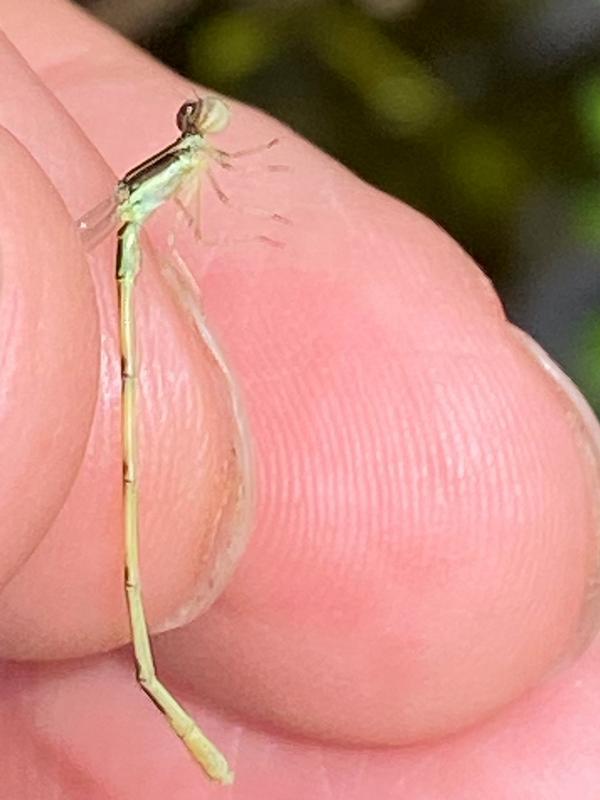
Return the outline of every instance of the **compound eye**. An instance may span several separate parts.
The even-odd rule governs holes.
[[[182,105],[178,111],[176,118],[176,123],[179,130],[183,133],[187,133],[195,130],[197,121],[200,115],[202,108],[202,101],[188,101]]]

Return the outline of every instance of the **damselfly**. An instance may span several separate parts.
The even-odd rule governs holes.
[[[276,140],[253,150],[227,153],[214,147],[207,137],[224,129],[229,122],[230,110],[220,98],[208,97],[187,102],[179,109],[176,119],[180,135],[174,142],[127,173],[117,185],[114,195],[79,220],[78,227],[87,246],[92,247],[117,225],[116,277],[118,289],[122,397],[121,404],[123,478],[123,517],[125,544],[124,572],[128,611],[139,684],[163,713],[174,730],[211,778],[224,783],[231,783],[233,775],[224,756],[202,732],[193,719],[157,677],[142,594],[139,559],[139,503],[137,433],[137,385],[139,368],[136,349],[136,323],[134,299],[135,282],[142,263],[141,233],[149,217],[172,197],[179,202],[180,208],[187,214],[183,194],[191,188],[198,190],[196,182],[203,173],[210,177],[209,166],[214,160],[227,167],[230,158],[270,147]],[[212,178],[213,187],[220,191]]]

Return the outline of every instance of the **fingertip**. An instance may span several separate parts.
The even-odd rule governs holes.
[[[377,743],[411,742],[448,733],[491,714],[537,680],[562,653],[577,626],[587,584],[596,516],[579,445],[561,404],[509,340],[500,305],[483,276],[457,245],[422,217],[373,191],[307,148],[290,156],[302,168],[282,193],[282,209],[298,223],[291,245],[279,261],[226,253],[215,260],[220,274],[211,276],[207,296],[211,311],[228,335],[229,349],[248,388],[252,425],[259,442],[259,471],[262,481],[257,541],[230,591],[202,624],[163,639],[166,650],[179,642],[188,653],[173,667],[223,705],[304,733],[347,741]],[[154,64],[144,73],[148,60],[113,37],[108,49],[115,60],[98,68],[81,58],[78,71],[54,69],[63,97],[119,170],[162,145],[173,129],[165,110],[175,92],[169,75]],[[121,132],[139,118],[140,95],[149,110],[145,139],[122,143]],[[105,119],[106,99],[129,115],[117,129]],[[158,613],[174,584],[170,577],[158,580]],[[101,88],[90,103],[80,90],[87,81]],[[238,119],[256,121],[259,115],[243,112]],[[248,135],[246,124],[227,135]],[[157,552],[170,556],[163,539]],[[169,473],[181,477],[181,463]]]
[[[595,501],[576,427],[544,374],[515,343],[496,295],[471,259],[429,220],[365,186],[319,158],[307,165],[292,201],[306,224],[285,253],[283,270],[263,261],[235,266],[223,256],[207,281],[206,300],[211,317],[226,331],[228,347],[248,389],[249,414],[256,441],[260,487],[257,530],[249,551],[230,588],[202,620],[156,643],[173,674],[230,710],[307,735],[353,743],[406,744],[444,736],[485,719],[542,679],[564,654],[578,628],[590,573],[590,543],[597,541]],[[315,192],[308,194],[309,171],[323,171]]]
[[[98,361],[98,321],[93,287],[69,216],[57,193],[30,155],[4,128],[0,132],[0,270],[0,351],[2,355],[2,391],[0,395],[0,471],[4,477],[0,486],[0,534],[2,550],[1,567],[4,584],[40,541],[64,502],[81,461],[89,433],[97,391]]]

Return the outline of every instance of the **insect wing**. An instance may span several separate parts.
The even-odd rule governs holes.
[[[119,221],[118,208],[118,198],[116,193],[105,199],[79,219],[76,224],[86,250],[92,250],[117,227]]]

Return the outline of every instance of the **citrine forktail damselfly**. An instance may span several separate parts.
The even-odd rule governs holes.
[[[194,720],[157,677],[142,594],[139,559],[139,502],[137,434],[137,391],[138,369],[134,296],[135,281],[142,264],[141,233],[150,216],[171,198],[181,201],[181,195],[203,172],[210,176],[209,167],[214,160],[227,167],[231,157],[258,151],[272,146],[276,140],[253,150],[227,153],[214,147],[207,137],[223,130],[229,122],[230,110],[221,98],[208,97],[183,103],[175,118],[181,135],[175,141],[131,170],[118,182],[114,195],[79,220],[78,227],[89,250],[117,226],[116,277],[118,288],[120,350],[121,354],[121,411],[123,478],[123,516],[125,547],[124,566],[126,596],[138,683],[164,715],[173,729],[210,778],[225,784],[233,782],[233,775],[224,756],[203,733]]]

